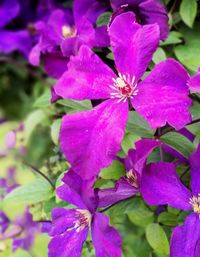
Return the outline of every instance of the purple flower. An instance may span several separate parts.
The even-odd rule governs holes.
[[[25,250],[29,250],[32,246],[36,235],[40,230],[40,226],[39,223],[34,222],[31,215],[27,209],[24,214],[17,217],[16,218],[12,223],[15,232],[17,227],[18,231],[18,234],[17,232],[15,236],[12,236],[13,240],[12,245],[13,251],[18,250],[16,249],[21,248]]]
[[[152,24],[156,23],[159,25],[160,31],[160,38],[164,41],[167,37],[169,32],[168,21],[168,15],[164,5],[158,0],[110,0],[112,8],[113,8],[114,12],[112,19],[113,19],[119,14],[127,11],[131,11],[135,14],[135,18],[137,22],[143,25],[148,24]]]
[[[175,208],[182,210],[192,210],[192,212],[186,219],[184,224],[175,228],[171,240],[171,257],[198,257],[200,252],[199,253],[200,241],[200,157],[200,144],[197,149],[190,158],[191,172],[191,191],[184,186],[181,182],[179,178],[176,173],[176,168],[174,164],[161,162],[156,164],[150,164],[143,173],[141,184],[141,192],[146,202],[151,205],[162,205],[167,204]]]
[[[49,244],[49,257],[69,257],[73,256],[80,257],[83,245],[83,244],[87,237],[90,228],[91,229],[92,241],[94,245],[97,257],[107,256],[110,257],[121,257],[121,237],[115,229],[109,225],[109,218],[103,214],[96,211],[98,204],[98,196],[91,187],[92,186],[91,181],[85,181],[71,170],[69,170],[65,175],[63,179],[64,185],[58,188],[57,191],[58,196],[63,200],[77,206],[77,209],[54,208],[52,212],[52,227],[49,235],[53,237]]]
[[[8,218],[5,214],[4,212],[0,211],[0,240],[2,235],[4,233],[8,227],[10,222]]]
[[[123,137],[126,123],[128,116],[128,98],[132,105],[148,122],[152,128],[164,126],[167,122],[177,129],[184,127],[184,125],[191,121],[191,116],[188,110],[192,102],[188,97],[188,90],[187,81],[189,76],[183,67],[173,59],[169,59],[155,66],[149,75],[142,82],[140,79],[146,70],[159,41],[159,29],[157,25],[148,25],[142,26],[134,22],[134,15],[129,12],[116,17],[109,29],[109,33],[117,70],[117,74],[102,62],[100,58],[96,55],[86,46],[81,47],[78,55],[72,58],[68,65],[68,69],[58,81],[54,88],[56,95],[77,100],[92,99],[103,99],[110,98],[90,111],[69,115],[63,117],[60,136],[61,144],[61,148],[67,159],[73,166],[74,170],[86,179],[97,174],[101,168],[110,165],[113,158],[120,149],[120,144]]]
[[[2,0],[0,4],[0,26],[1,28],[8,24],[8,23],[18,15],[20,10],[20,6],[18,0]]]
[[[158,140],[142,139],[135,143],[135,149],[129,150],[128,155],[124,161],[125,166],[126,170],[126,176],[119,179],[116,183],[114,188],[100,189],[98,193],[99,197],[99,207],[105,207],[113,204],[117,202],[128,198],[133,196],[140,191],[140,187],[141,179],[144,167],[146,163],[148,156],[152,153],[154,149],[160,146],[162,144]]]
[[[96,13],[96,9],[93,10],[93,6],[88,7],[87,11],[81,9],[79,1],[74,2],[73,12],[69,9],[55,9],[51,14],[47,22],[46,21],[42,21],[35,24],[35,27],[40,36],[38,43],[34,47],[31,52],[29,58],[31,64],[35,65],[39,65],[41,53],[45,59],[45,68],[50,75],[57,78],[61,76],[64,71],[67,67],[67,63],[71,55],[76,54],[81,45],[84,44],[88,45],[90,47],[100,47],[109,45],[109,39],[107,33],[105,38],[99,41],[99,37],[94,27],[94,25],[90,19],[93,20],[94,13]],[[83,15],[79,16],[79,10]],[[102,34],[102,29],[100,31]],[[53,60],[52,57],[52,53],[53,55]],[[53,68],[50,67],[53,65]]]

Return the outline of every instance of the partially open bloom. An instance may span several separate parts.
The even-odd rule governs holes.
[[[175,228],[172,235],[171,242],[171,257],[195,257],[199,256],[200,243],[200,157],[200,144],[197,149],[190,158],[191,172],[191,191],[184,186],[181,182],[179,178],[176,173],[176,168],[174,164],[161,162],[154,164],[150,164],[146,169],[142,176],[141,189],[142,194],[146,202],[151,205],[162,205],[167,204],[175,208],[182,210],[191,210],[192,212],[186,219],[184,224]]]
[[[126,122],[128,118],[128,101],[130,101],[135,110],[141,114],[147,121],[152,128],[157,128],[165,125],[168,123],[177,129],[181,128],[191,120],[191,116],[189,112],[189,108],[192,102],[188,97],[188,90],[187,81],[189,76],[185,70],[179,63],[172,59],[168,59],[155,66],[151,73],[141,82],[141,78],[146,70],[157,47],[159,42],[159,29],[157,24],[142,26],[134,22],[134,15],[130,12],[126,12],[116,17],[109,29],[109,33],[117,70],[117,74],[102,62],[100,58],[96,55],[86,46],[81,47],[78,55],[72,58],[68,65],[68,69],[58,81],[54,88],[56,94],[64,98],[69,98],[77,100],[92,99],[108,99],[90,111],[69,115],[63,117],[60,136],[61,144],[61,148],[67,159],[73,166],[74,170],[86,178],[92,177],[98,173],[100,169],[110,164],[113,158],[120,149],[120,144],[124,133]]]
[[[105,256],[112,257],[121,257],[121,237],[115,229],[109,225],[109,220],[107,216],[97,211],[98,203],[98,196],[92,188],[91,185],[91,181],[84,181],[70,169],[65,175],[63,179],[64,185],[63,185],[57,189],[57,193],[60,198],[78,207],[75,209],[55,208],[52,212],[52,227],[49,233],[49,235],[54,238],[49,242],[49,257],[70,257],[72,256],[81,257],[82,248],[83,244],[87,237],[89,230],[91,230],[93,244],[95,248],[96,256],[99,257]]]

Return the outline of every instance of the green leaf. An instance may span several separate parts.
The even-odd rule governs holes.
[[[29,204],[33,204],[41,202],[48,199],[52,196],[53,190],[51,185],[44,179],[37,179],[31,182],[31,183],[18,187],[11,192],[5,197],[4,202],[6,204],[10,203],[15,204],[13,203],[21,204],[19,203]]]
[[[34,104],[33,106],[35,107],[42,108],[47,107],[51,105],[50,98],[51,100],[51,94],[50,89],[46,89],[44,93],[38,98],[37,99]]]
[[[185,44],[183,45],[179,45],[175,47],[175,54],[179,61],[188,68],[191,72],[196,73],[197,70],[200,65],[200,49],[199,45],[200,39],[200,23],[195,23],[195,25],[193,29],[189,29],[189,28],[185,26],[182,29],[181,27],[181,32],[184,37]]]
[[[182,42],[182,33],[175,31],[171,31],[166,41],[160,43],[161,46],[169,45],[178,44]]]
[[[146,229],[146,236],[147,240],[150,245],[157,253],[162,254],[169,254],[169,243],[166,235],[165,232],[161,226],[157,224],[153,223],[151,224],[149,224]]]
[[[58,145],[59,137],[60,128],[62,119],[58,119],[56,120],[55,120],[51,126],[51,137],[55,145]]]
[[[78,101],[67,99],[62,99],[56,102],[59,104],[67,107],[69,108],[68,114],[69,113],[71,113],[83,111],[92,109],[92,106],[91,101],[87,100],[82,101]]]
[[[129,149],[130,149],[134,148],[134,143],[140,139],[142,139],[137,135],[135,135],[130,133],[126,133],[121,144],[122,149],[125,153],[126,154],[128,153]]]
[[[112,14],[111,12],[105,12],[99,16],[96,23],[97,27],[104,26],[102,25],[106,25],[110,22],[109,21]]]
[[[180,153],[187,158],[188,157],[190,156],[195,149],[195,148],[191,141],[190,142],[187,138],[180,134],[176,132],[170,132],[160,137],[160,140],[170,146],[174,149],[178,151]]]
[[[42,122],[45,118],[46,115],[45,114],[42,110],[35,110],[34,112],[30,113],[25,122],[25,139],[27,142],[30,137],[36,126]]]
[[[160,46],[156,51],[153,56],[153,59],[152,59],[155,64],[156,64],[162,61],[166,60],[167,57],[165,52]]]
[[[197,1],[195,0],[182,0],[180,7],[180,13],[181,17],[185,24],[192,28],[195,18],[197,14]]]
[[[125,211],[127,214],[130,221],[134,224],[138,226],[145,227],[150,223],[151,223],[154,221],[154,217],[153,213],[144,203],[141,199],[134,198],[134,202],[130,209],[129,209]]]
[[[100,174],[100,177],[104,179],[112,179],[117,180],[121,177],[125,175],[125,170],[124,166],[121,162],[114,160],[111,165],[111,166],[108,167],[103,169]]]
[[[176,226],[177,224],[177,216],[175,214],[167,212],[163,212],[159,215],[158,220],[158,222],[163,224],[165,225],[172,226]]]
[[[151,138],[154,135],[155,131],[155,130],[150,129],[149,125],[148,124],[138,113],[134,111],[130,111],[128,120],[126,130],[131,133],[137,135],[141,137]]]

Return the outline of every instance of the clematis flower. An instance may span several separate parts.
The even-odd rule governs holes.
[[[156,164],[150,164],[147,168],[143,174],[141,182],[141,191],[145,201],[150,205],[162,205],[167,204],[175,208],[182,210],[188,211],[192,210],[192,213],[188,215],[183,225],[176,227],[173,232],[171,240],[171,257],[199,257],[200,237],[200,169],[200,144],[196,151],[192,154],[190,158],[191,172],[191,191],[182,184],[179,178],[176,173],[176,168],[174,164],[170,163],[165,163],[161,162]]]
[[[144,167],[145,167],[148,156],[152,153],[154,149],[160,146],[162,143],[157,140],[143,139],[135,142],[135,149],[129,150],[128,155],[124,161],[125,166],[126,170],[126,175],[117,181],[114,188],[101,189],[98,191],[99,199],[99,207],[105,207],[113,204],[117,202],[128,198],[133,196],[140,191],[140,187],[141,179]]]
[[[100,47],[109,45],[109,39],[107,35],[100,40],[100,37],[98,36],[94,27],[94,22],[93,22],[96,11],[92,6],[88,7],[87,12],[80,12],[84,15],[78,15],[80,9],[80,5],[75,0],[73,10],[66,8],[55,9],[51,14],[47,22],[45,21],[41,21],[35,24],[36,31],[40,36],[37,44],[33,48],[29,56],[29,60],[32,65],[39,65],[41,54],[45,59],[45,67],[47,71],[52,76],[57,78],[61,76],[63,72],[63,67],[66,71],[67,64],[70,56],[76,54],[81,45],[84,44],[88,45],[90,47]],[[101,28],[100,33],[103,32]],[[53,65],[53,68],[50,67]]]
[[[52,212],[52,227],[49,235],[54,238],[50,242],[48,256],[51,257],[69,257],[73,256],[80,257],[83,245],[83,244],[87,237],[89,230],[91,229],[92,240],[97,257],[107,256],[108,257],[121,257],[121,237],[115,229],[109,225],[109,220],[107,216],[101,213],[97,212],[98,200],[98,196],[91,187],[91,181],[85,181],[70,169],[65,175],[63,179],[64,185],[63,185],[57,189],[57,195],[63,200],[64,200],[78,207],[76,209],[54,208]]]
[[[112,159],[120,149],[120,144],[124,133],[126,122],[128,118],[128,101],[129,99],[134,109],[142,115],[153,129],[163,126],[168,123],[177,129],[181,128],[191,120],[191,116],[188,110],[192,103],[188,96],[188,88],[186,84],[189,76],[183,67],[173,59],[169,59],[155,66],[149,75],[142,81],[140,81],[158,45],[159,39],[159,29],[156,24],[143,26],[135,23],[133,14],[129,12],[116,17],[109,29],[109,33],[117,70],[117,74],[102,62],[100,58],[96,55],[86,46],[81,46],[78,56],[72,57],[68,65],[68,69],[58,81],[54,88],[55,94],[64,98],[68,98],[77,100],[92,99],[108,99],[93,109],[89,111],[64,116],[62,122],[60,136],[61,148],[68,161],[72,164],[75,171],[85,178],[92,177],[98,173],[100,169],[111,164]]]
[[[35,39],[35,32],[32,23],[39,19],[44,19],[49,11],[51,10],[50,5],[51,0],[47,1],[40,0],[36,6],[35,1],[31,0],[24,1],[20,0],[2,0],[0,6],[0,16],[1,20],[0,25],[0,52],[8,54],[14,51],[18,51],[27,57],[31,49],[33,43]],[[14,24],[18,25],[15,27],[12,25]]]
[[[137,22],[143,25],[148,24],[152,24],[156,23],[159,25],[160,33],[160,38],[161,40],[165,40],[169,34],[168,17],[167,11],[164,5],[158,0],[110,0],[111,5],[114,11],[114,13],[112,17],[113,20],[116,15],[128,11],[133,11],[134,15],[135,13],[135,18]]]

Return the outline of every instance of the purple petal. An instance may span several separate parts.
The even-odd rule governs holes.
[[[84,202],[81,196],[77,191],[70,187],[66,184],[63,185],[57,188],[56,192],[60,199],[61,199],[78,207],[79,208],[87,209],[87,207]]]
[[[2,0],[0,4],[0,27],[4,27],[8,23],[14,18],[17,16],[20,10],[20,6],[17,0]]]
[[[172,59],[169,59],[163,62],[162,62],[155,66],[151,73],[138,85],[138,95],[134,96],[131,102],[134,107],[146,120],[150,124],[151,128],[156,128],[164,126],[167,122],[172,126],[178,130],[182,128],[191,121],[191,116],[189,112],[189,108],[193,102],[188,98],[189,91],[188,93],[187,81],[189,77],[186,71],[179,63]]]
[[[194,195],[198,195],[200,192],[200,144],[199,144],[196,151],[193,153],[189,159],[191,168],[191,185],[192,191]]]
[[[115,187],[113,188],[102,189],[98,190],[99,202],[98,206],[99,208],[106,207],[115,203],[133,196],[138,192],[138,189],[132,186],[125,178],[121,178],[118,182],[117,180]]]
[[[119,234],[116,229],[115,229],[109,225],[109,218],[103,214],[99,213],[96,213],[93,220],[92,227],[92,241],[94,245],[96,254],[96,257],[101,257],[105,256],[110,257],[121,257],[122,254],[121,249],[122,240],[120,235]]]
[[[97,175],[102,168],[110,165],[120,148],[121,141],[123,137],[126,123],[128,116],[128,107],[127,103],[117,103],[116,100],[107,100],[92,110],[65,116],[62,121],[60,136],[61,148],[66,158],[71,164],[75,172],[79,174],[83,179],[88,179]]]
[[[81,46],[78,56],[72,57],[68,65],[68,69],[63,75],[57,83],[54,88],[56,94],[65,98],[69,98],[77,100],[90,99],[94,99],[109,98],[110,96],[111,89],[109,86],[113,84],[112,79],[116,77],[116,76],[112,70],[102,62],[100,58],[96,55],[86,46]]]
[[[183,210],[190,210],[191,206],[189,202],[190,197],[192,196],[190,191],[182,184],[179,178],[176,173],[176,168],[174,164],[168,163],[161,162],[148,165],[143,174],[141,182],[141,193],[144,199],[148,204],[153,205],[163,205],[167,204],[175,208]]]
[[[51,229],[49,233],[50,236],[54,236],[59,235],[63,233],[68,229],[74,227],[75,223],[75,218],[76,210],[74,209],[56,208],[55,207],[52,211],[52,224]]]
[[[44,66],[45,70],[49,76],[57,79],[61,77],[64,72],[66,71],[67,67],[67,66],[69,59],[64,57],[59,53],[52,53],[50,54],[46,54],[43,56]]]
[[[157,140],[149,139],[141,139],[135,143],[135,150],[129,150],[127,158],[125,160],[125,165],[128,171],[132,169],[134,169],[138,174],[142,175],[142,171],[148,157],[153,151],[156,148],[161,145],[161,142]]]
[[[112,49],[114,54],[115,61],[118,71],[123,74],[127,75],[129,74],[131,78],[136,77],[136,80],[139,80],[146,70],[159,43],[159,39],[160,37],[159,32],[159,28],[157,24],[151,25],[141,26],[135,22],[135,17],[132,12],[128,12],[120,15],[115,18],[111,25],[109,29],[109,33],[111,42]]]
[[[84,180],[77,174],[71,169],[64,175],[64,176],[62,180],[64,182],[69,193],[66,193],[66,190],[62,192],[62,199],[66,200],[70,202],[74,199],[76,200],[75,205],[76,205],[81,208],[85,208],[91,211],[92,213],[97,207],[97,198],[95,193],[93,189],[94,179],[93,177],[91,180]],[[78,198],[78,203],[77,201]],[[80,203],[81,200],[81,205]]]
[[[6,54],[10,53],[14,51],[19,51],[27,57],[31,48],[31,39],[29,34],[26,30],[22,30],[20,31],[0,31],[0,52],[2,52]]]
[[[88,20],[94,24],[95,24],[97,19],[99,15],[106,11],[108,7],[103,1],[101,2],[97,0],[83,0],[85,1],[79,0],[74,0],[74,5],[73,7],[74,15],[76,23],[84,16],[87,17]]]
[[[188,83],[189,87],[192,92],[200,92],[200,73],[197,74],[191,77]]]
[[[142,20],[142,24],[152,24],[156,23],[159,25],[160,29],[160,38],[164,41],[167,37],[169,33],[168,18],[168,16],[167,11],[164,5],[159,2],[161,1],[153,0],[149,0],[145,1],[141,1],[143,2],[139,5],[140,11],[139,17],[140,16]]]
[[[88,228],[84,228],[84,229],[79,232],[78,232],[74,229],[66,232],[60,235],[55,236],[50,242],[48,248],[48,257],[81,257],[81,255],[83,244],[87,237],[88,233]]]
[[[170,247],[170,256],[173,257],[200,257],[200,220],[198,215],[196,214],[190,214],[186,219],[183,225],[175,228],[172,235]]]
[[[121,6],[123,5],[136,6],[142,1],[140,0],[110,0],[112,8],[115,10],[116,10]]]

